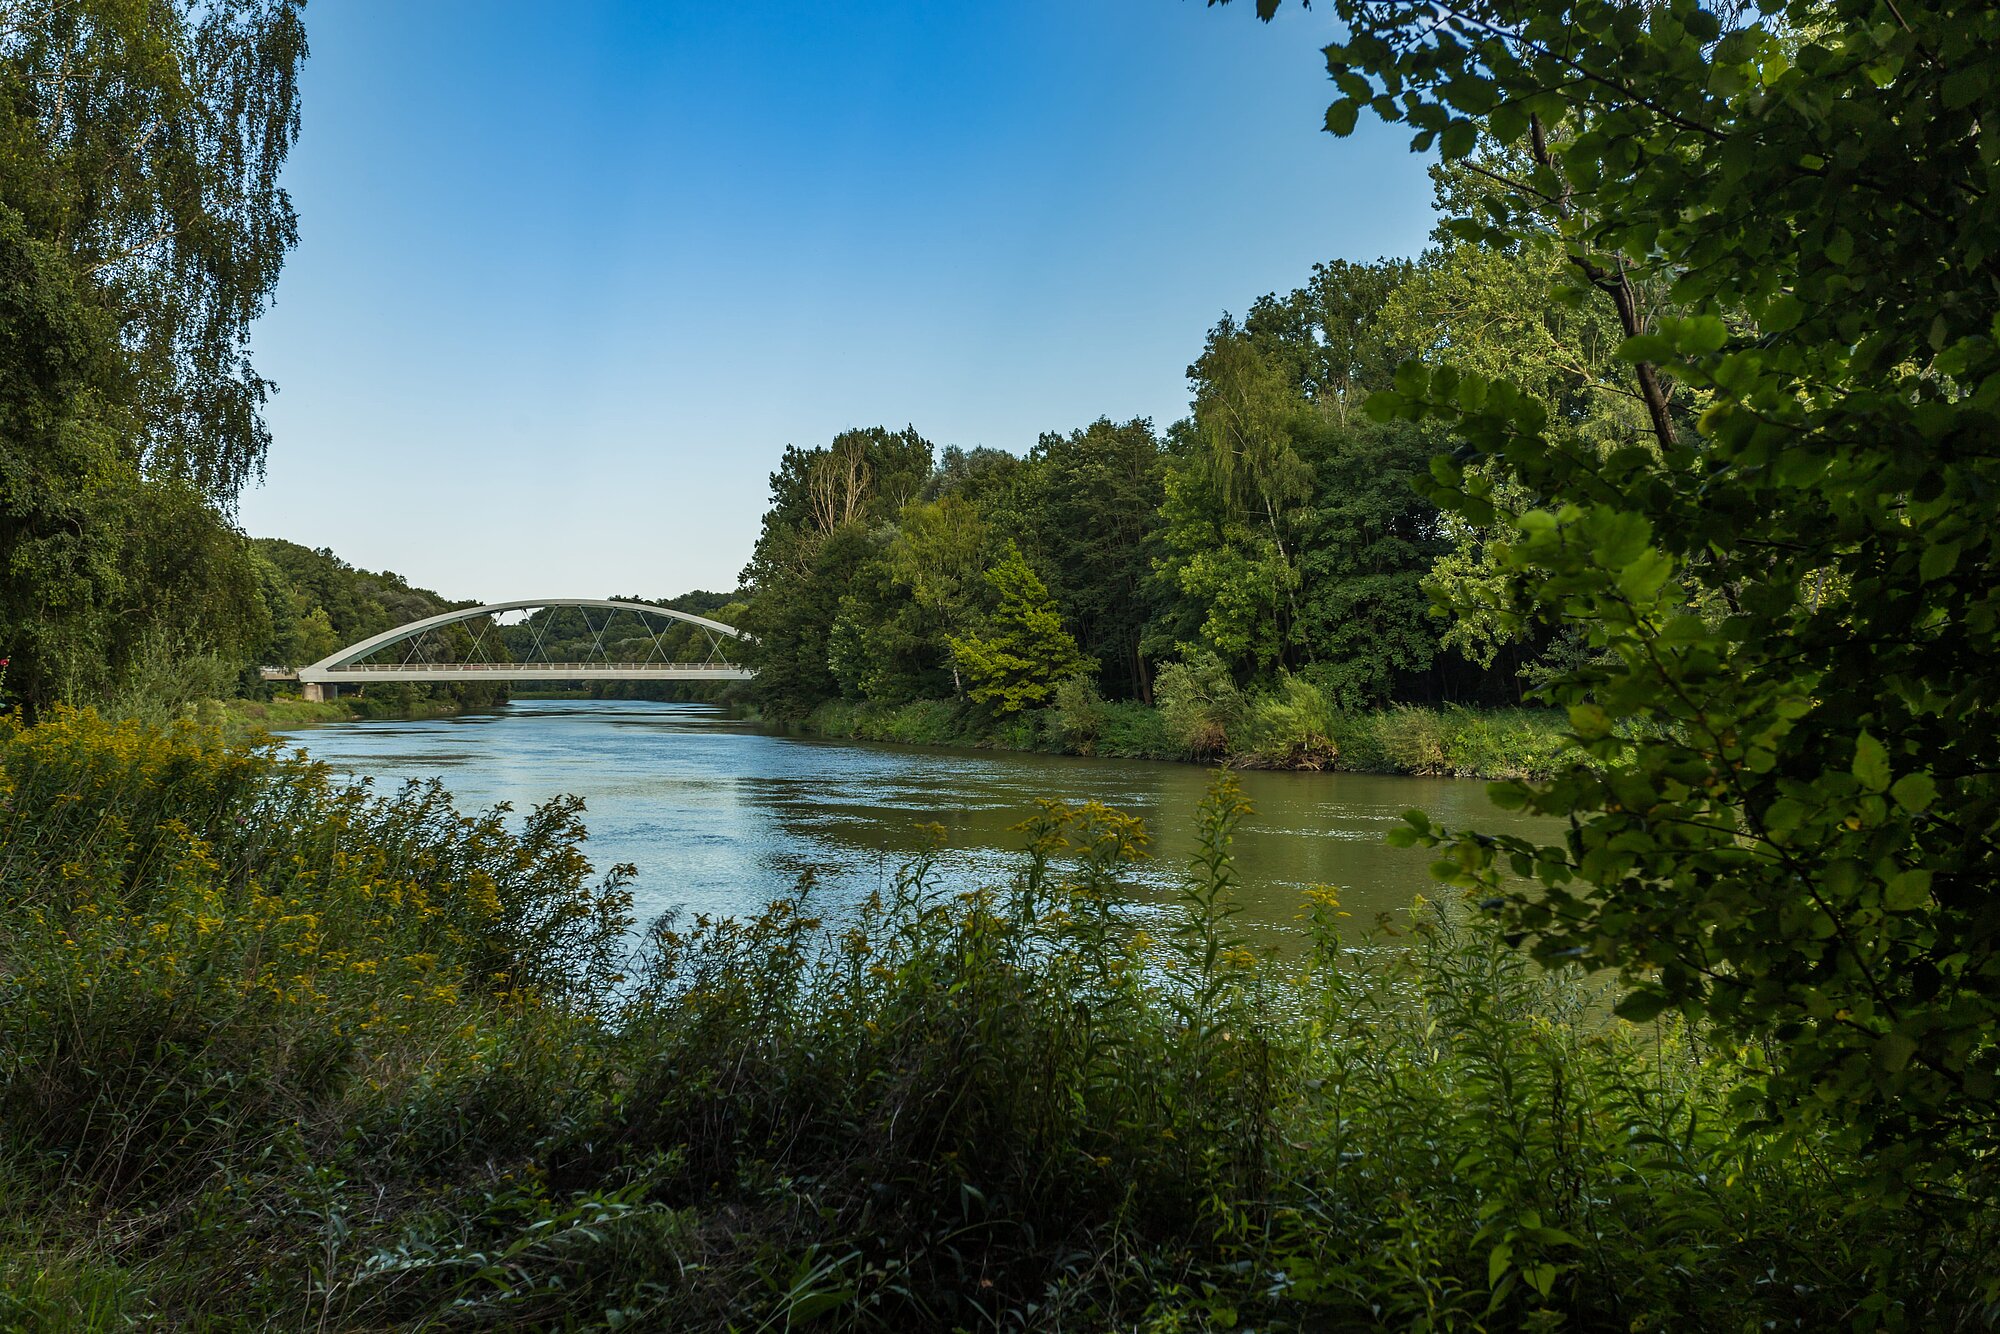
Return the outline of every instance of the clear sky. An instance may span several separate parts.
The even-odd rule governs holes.
[[[259,370],[276,381],[267,482],[242,498],[246,530],[319,546],[459,599],[731,589],[756,535],[770,473],[786,443],[819,444],[849,426],[912,424],[935,443],[1027,450],[1043,430],[1071,430],[1101,415],[1170,421],[1186,411],[1185,369],[1218,315],[1302,282],[1316,260],[1416,253],[1430,229],[1428,181],[1403,132],[1367,124],[1345,141],[1317,129],[1331,90],[1320,53],[1329,20],[1291,5],[1265,26],[1247,0],[1216,10],[1193,0],[822,0],[731,5],[675,0],[530,5],[504,0],[321,0],[310,7],[302,134],[286,170],[302,234],[254,342]]]

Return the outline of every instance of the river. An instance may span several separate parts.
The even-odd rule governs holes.
[[[779,734],[731,719],[714,706],[630,701],[524,700],[493,712],[415,721],[356,721],[291,732],[285,737],[342,772],[369,778],[385,793],[408,778],[441,778],[467,811],[505,801],[521,811],[565,791],[585,798],[589,856],[600,867],[627,861],[638,867],[634,904],[642,921],[670,908],[721,915],[746,915],[813,872],[822,905],[838,908],[890,883],[898,867],[926,844],[925,824],[946,830],[942,874],[950,884],[997,883],[1016,864],[1024,836],[1013,831],[1041,797],[1103,802],[1146,819],[1153,856],[1133,875],[1132,908],[1142,915],[1165,907],[1194,850],[1194,819],[1210,775],[1199,765],[839,742]],[[1266,940],[1292,930],[1307,889],[1336,885],[1357,932],[1432,889],[1426,850],[1390,848],[1382,838],[1412,806],[1449,825],[1548,835],[1549,823],[1494,809],[1478,781],[1352,774],[1248,772],[1237,775],[1254,809],[1233,844],[1247,922]]]

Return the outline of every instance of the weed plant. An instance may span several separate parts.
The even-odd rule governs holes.
[[[1125,912],[1125,877],[1147,848],[1140,823],[1104,806],[1045,803],[1025,822],[1020,867],[1003,885],[945,893],[925,858],[859,908],[821,912],[810,883],[748,920],[666,918],[628,962],[626,870],[597,878],[582,855],[578,805],[559,800],[517,819],[461,815],[435,786],[382,795],[339,785],[301,756],[228,746],[188,726],[164,730],[63,712],[0,743],[0,1328],[914,1330],[1971,1328],[1995,1318],[1989,1215],[1942,1228],[1924,1208],[1847,1189],[1869,1168],[1821,1137],[1770,1130],[1754,1116],[1760,1052],[1717,1049],[1686,1028],[1624,1025],[1579,978],[1533,968],[1473,916],[1423,903],[1384,937],[1353,945],[1332,891],[1304,902],[1296,952],[1253,953],[1238,930],[1231,834],[1249,812],[1227,774],[1212,789],[1177,911],[1149,933]]]

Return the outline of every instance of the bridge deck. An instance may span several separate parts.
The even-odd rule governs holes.
[[[297,679],[310,683],[427,682],[472,679],[503,681],[640,680],[751,680],[756,673],[751,669],[728,663],[607,663],[601,661],[590,663],[353,664],[335,667],[300,669]]]

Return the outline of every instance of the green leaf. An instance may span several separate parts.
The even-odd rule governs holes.
[[[1678,345],[1685,351],[1698,354],[1719,351],[1727,341],[1727,329],[1722,320],[1714,316],[1703,315],[1690,317],[1677,321]]]
[[[1796,829],[1803,822],[1807,808],[1802,802],[1791,798],[1780,798],[1769,806],[1764,813],[1763,824],[1766,832],[1773,835],[1781,835]]]
[[[1495,1245],[1489,1253],[1488,1272],[1489,1287],[1497,1285],[1510,1266],[1512,1259],[1512,1246],[1504,1241]]]
[[[1766,305],[1759,320],[1759,328],[1766,333],[1780,332],[1793,328],[1798,324],[1804,312],[1804,305],[1794,296],[1787,293],[1779,296]]]
[[[1330,104],[1325,115],[1325,129],[1338,137],[1346,137],[1352,133],[1357,123],[1359,106],[1352,98],[1343,98]]]
[[[1890,785],[1890,770],[1887,752],[1882,743],[1864,730],[1857,739],[1851,772],[1867,791],[1884,792]]]
[[[1907,774],[1895,782],[1889,790],[1891,797],[1905,810],[1912,813],[1920,813],[1927,808],[1936,797],[1936,783],[1929,772],[1917,771]]]
[[[1661,362],[1673,357],[1676,351],[1673,341],[1660,334],[1646,334],[1625,339],[1617,348],[1615,354],[1619,359],[1629,362]]]
[[[1626,564],[1616,577],[1619,589],[1635,602],[1646,602],[1664,586],[1672,570],[1672,562],[1665,554],[1655,549],[1648,549]]]
[[[1614,1014],[1630,1022],[1637,1023],[1650,1022],[1669,1006],[1668,997],[1657,989],[1647,988],[1630,992],[1619,1001],[1614,1008]]]
[[[1920,909],[1929,902],[1932,872],[1921,868],[1903,871],[1888,881],[1884,888],[1883,907],[1894,912],[1908,912]]]
[[[1611,729],[1611,720],[1605,709],[1595,704],[1586,703],[1569,706],[1568,715],[1572,726],[1580,737],[1586,740],[1595,740],[1608,735]]]
[[[1948,108],[1955,110],[1970,106],[1993,93],[1991,82],[1986,63],[1969,61],[1945,76],[1942,85],[1943,100]]]
[[[1920,558],[1919,567],[1920,579],[1927,584],[1950,574],[1956,566],[1960,552],[1960,545],[1956,542],[1936,542],[1925,547]]]
[[[1882,1069],[1891,1073],[1898,1072],[1905,1068],[1917,1049],[1916,1041],[1900,1031],[1893,1031],[1880,1037],[1875,1044],[1876,1058]]]
[[[792,1324],[803,1324],[814,1320],[853,1301],[857,1294],[855,1288],[836,1289],[811,1292],[792,1301],[786,1309]]]
[[[1477,128],[1473,122],[1461,119],[1452,121],[1440,135],[1439,148],[1441,156],[1447,160],[1459,159],[1468,155],[1476,144]]]

